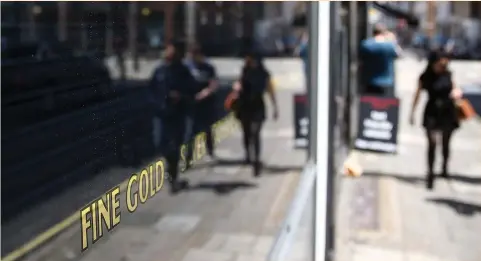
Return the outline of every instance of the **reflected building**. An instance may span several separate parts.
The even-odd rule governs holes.
[[[164,31],[165,25],[173,25],[176,3],[172,2],[60,2],[47,2],[38,1],[34,2],[2,2],[2,38],[12,43],[17,43],[33,41],[61,41],[76,49],[104,52],[110,54],[114,47],[114,39],[121,39],[128,48],[142,48],[148,40],[148,35],[156,32],[160,36],[155,39],[158,43],[160,38],[167,36],[174,31],[173,26]]]
[[[186,28],[185,2],[162,1],[148,2],[55,2],[34,1],[30,2],[2,2],[2,39],[9,43],[18,43],[32,41],[60,41],[65,42],[76,49],[100,52],[108,55],[112,53],[116,44],[120,44],[130,53],[136,52],[146,55],[161,48],[168,39],[180,39],[185,38]],[[267,3],[269,2],[213,1],[211,2],[196,2],[195,30],[198,41],[213,51],[225,54],[235,52],[241,39],[254,37],[256,24],[260,21],[283,17],[287,19],[294,5],[289,2]]]

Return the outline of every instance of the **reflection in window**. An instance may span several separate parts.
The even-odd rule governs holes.
[[[149,48],[158,49],[162,48],[164,41],[163,37],[164,33],[164,13],[150,8],[145,7],[141,9],[141,15],[139,23],[139,38],[140,44],[145,46]]]
[[[208,21],[207,12],[203,10],[202,10],[200,14],[200,21],[202,25],[206,25]]]
[[[216,16],[216,25],[221,25],[223,22],[223,17],[222,13],[217,13]]]

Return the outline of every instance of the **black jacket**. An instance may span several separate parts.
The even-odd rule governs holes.
[[[192,111],[195,99],[195,85],[196,83],[188,68],[181,62],[176,62],[174,63],[164,63],[157,67],[155,70],[150,83],[151,95],[151,101],[158,115],[165,118],[177,117],[190,114]],[[169,96],[170,91],[177,91],[180,95],[180,100],[176,101]]]

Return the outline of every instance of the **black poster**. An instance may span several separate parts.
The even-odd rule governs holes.
[[[307,104],[308,100],[306,94],[294,94],[294,115],[295,137],[295,147],[302,148],[307,148],[308,143],[309,131],[309,120],[307,112],[308,112]]]
[[[355,149],[386,153],[397,153],[397,136],[398,128],[399,106],[399,99],[391,97],[361,96],[357,137],[355,143]]]

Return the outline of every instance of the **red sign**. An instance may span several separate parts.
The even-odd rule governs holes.
[[[362,96],[360,100],[361,102],[366,103],[370,103],[373,109],[386,109],[392,106],[399,106],[399,100],[395,98],[388,98],[372,96]]]

